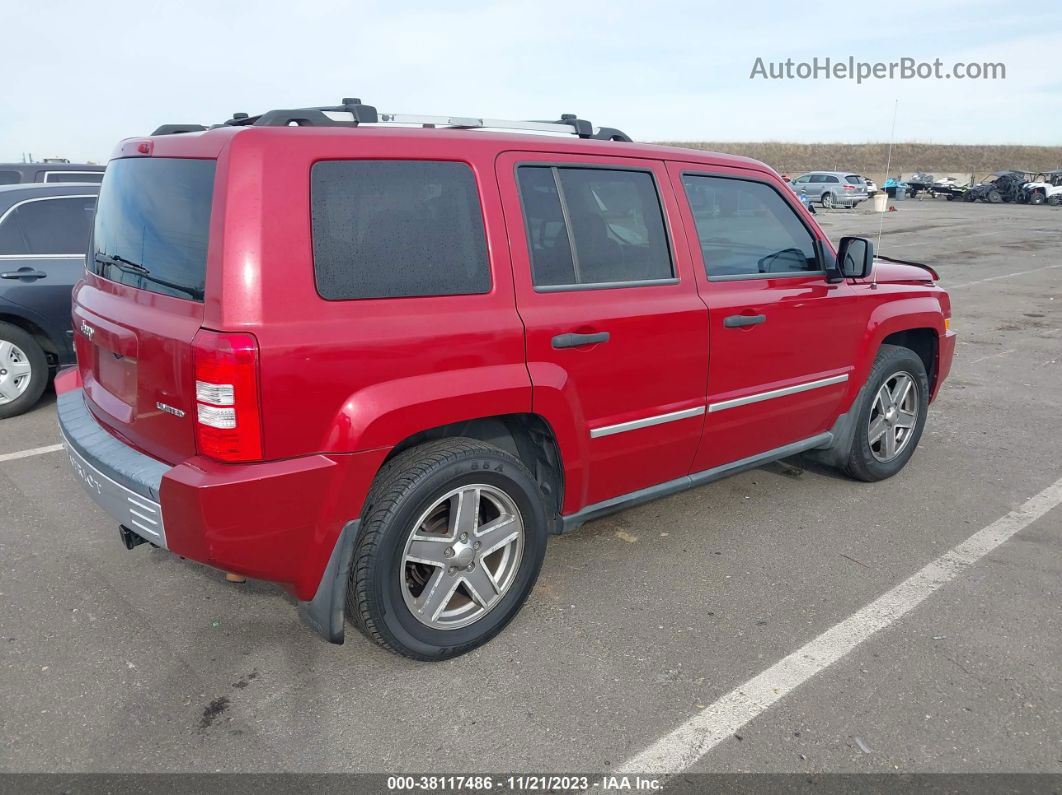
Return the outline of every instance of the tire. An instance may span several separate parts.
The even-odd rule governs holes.
[[[16,416],[30,409],[40,398],[49,381],[49,369],[47,359],[41,347],[29,333],[12,324],[0,322],[0,419]]]
[[[997,190],[993,190],[988,193],[986,197],[986,202],[994,204],[1000,203],[1003,201],[1003,197],[1001,193]]]
[[[951,194],[946,194],[946,197],[947,201],[953,201],[955,198],[955,196]]]
[[[1038,190],[1030,194],[1028,199],[1028,203],[1032,205],[1037,205],[1041,204],[1045,202],[1045,196],[1043,192]]]
[[[395,653],[418,660],[435,661],[455,657],[479,647],[501,632],[523,605],[539,574],[546,547],[547,517],[540,488],[520,460],[493,445],[467,438],[452,438],[423,444],[400,453],[382,469],[369,493],[354,554],[346,604],[347,617],[369,639]],[[497,548],[503,536],[481,542],[496,545],[493,553],[483,556],[477,536],[491,524],[507,533],[522,531],[521,539]],[[474,496],[480,506],[466,540],[454,526],[458,507]],[[426,607],[429,612],[416,613],[421,600],[436,593],[442,597]],[[474,596],[476,588],[489,593],[494,602]],[[434,564],[423,562],[427,556],[437,560]]]
[[[929,390],[927,374],[921,358],[909,348],[882,344],[868,379],[855,420],[856,424],[847,458],[843,468],[846,474],[855,479],[870,482],[882,480],[894,475],[904,467],[914,453],[923,431],[927,415]],[[915,415],[909,428],[901,428],[882,417],[882,404],[879,400],[879,395],[886,384],[890,384],[890,392],[900,392],[901,378],[906,378],[913,396],[906,393],[900,402],[900,409],[912,410]],[[876,440],[872,439],[871,425],[880,421],[885,425],[884,432]],[[894,441],[895,447],[891,452],[886,446],[890,433]],[[905,411],[901,410],[894,415],[896,421],[903,422]]]
[[[1055,194],[1047,198],[1047,204],[1050,206],[1059,206],[1062,202],[1062,194]]]
[[[821,200],[822,206],[825,208],[833,208],[835,205],[833,194],[829,192],[827,192],[822,195]]]

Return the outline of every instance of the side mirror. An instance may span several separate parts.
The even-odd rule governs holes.
[[[858,279],[867,277],[871,273],[874,257],[874,245],[869,239],[856,237],[845,237],[840,240],[837,255],[837,261],[839,269],[844,277]]]

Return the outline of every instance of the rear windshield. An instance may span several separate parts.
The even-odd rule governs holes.
[[[156,293],[203,302],[206,270],[206,257],[215,168],[215,160],[151,158],[131,158],[112,161],[106,170],[100,193],[95,222],[93,253],[88,265],[97,274],[110,280]]]

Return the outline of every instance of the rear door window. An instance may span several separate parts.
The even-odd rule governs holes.
[[[6,215],[0,227],[0,254],[37,256],[52,255],[84,256],[88,246],[96,200],[96,196],[33,198],[18,205]]]
[[[163,158],[126,158],[112,161],[107,169],[101,189],[93,236],[93,258],[89,265],[96,273],[110,280],[152,292],[198,301],[204,300],[207,249],[215,170],[215,160]]]
[[[755,276],[804,274],[820,270],[814,238],[790,204],[769,185],[756,181],[691,174],[685,174],[682,180],[696,226],[708,278],[746,278]]]
[[[673,279],[674,272],[662,209],[652,174],[644,171],[600,168],[521,166],[518,172],[535,287],[552,288],[598,285],[636,284]]]
[[[311,170],[311,210],[314,270],[318,293],[325,299],[334,300],[476,294],[490,292],[491,281],[481,206],[473,173],[468,164],[457,162],[401,160],[318,161]]]

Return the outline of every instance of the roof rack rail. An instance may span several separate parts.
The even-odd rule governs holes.
[[[379,113],[374,106],[364,104],[358,98],[344,98],[340,105],[274,110],[252,116],[246,113],[235,113],[225,122],[208,127],[196,124],[165,124],[157,128],[151,135],[165,135],[199,131],[227,126],[275,126],[352,127],[364,124],[403,124],[431,128],[471,129],[484,128],[569,134],[588,139],[630,142],[631,138],[616,128],[594,126],[588,121],[571,114],[563,114],[557,121],[520,121],[470,117],[424,115],[414,114]],[[350,120],[336,120],[330,114],[350,114]]]

